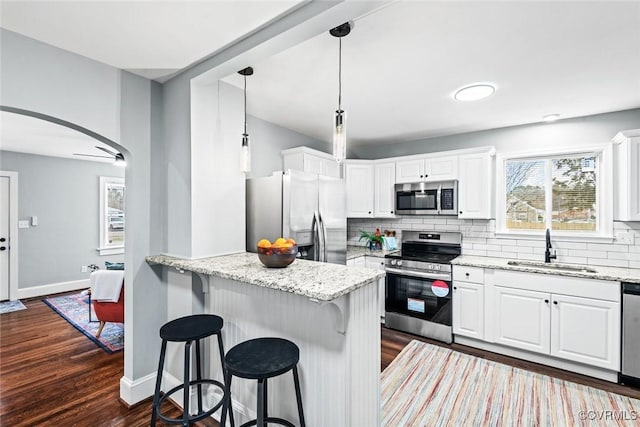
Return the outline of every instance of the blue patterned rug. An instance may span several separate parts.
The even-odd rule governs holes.
[[[45,299],[44,302],[73,326],[81,332],[97,345],[110,354],[124,349],[124,324],[119,323],[107,322],[99,338],[95,338],[99,325],[95,313],[92,306],[91,318],[94,322],[89,322],[89,299],[87,295],[80,293],[79,294],[67,295]]]
[[[19,300],[14,300],[16,301],[8,301],[0,303],[0,314],[8,313],[12,312],[26,309],[26,308],[23,303]]]

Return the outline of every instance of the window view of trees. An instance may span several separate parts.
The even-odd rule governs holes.
[[[595,231],[597,222],[596,189],[597,185],[596,166],[596,156],[584,156],[543,159],[511,160],[506,162],[505,188],[506,192],[506,225],[508,229],[541,229]],[[549,213],[546,197],[550,186],[551,200]]]

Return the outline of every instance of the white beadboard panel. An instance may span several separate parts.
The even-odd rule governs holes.
[[[292,340],[300,349],[299,370],[306,424],[310,427],[318,426],[379,425],[380,391],[379,377],[380,357],[380,344],[378,302],[378,290],[375,284],[367,285],[337,300],[346,306],[347,329],[345,334],[338,333],[334,326],[333,310],[337,310],[332,304],[320,305],[304,297],[277,290],[258,287],[225,279],[211,277],[206,311],[222,316],[225,321],[223,336],[226,350],[239,343],[252,338],[275,336]],[[269,408],[271,414],[287,419],[299,425],[292,374],[290,372],[269,380]],[[232,393],[234,400],[255,411],[256,401],[256,381],[233,378]],[[214,347],[210,354],[210,365],[219,366],[217,351]],[[215,377],[221,379],[220,369],[215,369]],[[238,414],[241,423],[249,420]]]

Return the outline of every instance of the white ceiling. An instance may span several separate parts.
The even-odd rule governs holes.
[[[640,1],[493,2],[398,1],[356,20],[352,33],[343,40],[343,107],[348,113],[348,138],[350,144],[394,142],[537,122],[546,114],[557,113],[566,118],[640,107]],[[174,72],[218,50],[300,4],[301,0],[279,1],[1,1],[0,6],[0,26],[22,34],[105,63],[163,81]],[[338,41],[326,32],[254,66],[255,74],[248,78],[248,113],[321,140],[330,141],[332,116],[337,106],[337,75]],[[451,95],[457,88],[475,82],[495,82],[497,94],[485,100],[468,103],[455,102]],[[241,76],[233,75],[226,80],[241,87]]]
[[[99,141],[73,129],[37,118],[1,111],[0,116],[0,150],[68,158],[109,163],[115,162],[113,157],[108,158],[85,156],[76,156],[74,153],[96,156],[109,156],[104,152],[94,147],[100,146],[115,152],[116,150]]]
[[[185,1],[96,1],[90,0],[68,1],[3,1],[0,6],[0,25],[4,28],[43,42],[152,79],[164,80],[175,72],[207,56],[269,21],[301,2],[297,0]]]
[[[430,2],[400,1],[356,21],[352,33],[343,39],[343,106],[348,116],[347,135],[350,144],[397,142],[537,122],[546,114],[555,113],[567,118],[640,107],[640,2]],[[332,116],[337,106],[338,41],[327,32],[253,66],[256,74],[248,78],[248,110],[251,114],[324,141],[330,141]],[[475,82],[493,82],[498,87],[495,95],[485,100],[463,103],[452,100],[453,91]],[[225,80],[242,88],[242,76],[234,75]]]

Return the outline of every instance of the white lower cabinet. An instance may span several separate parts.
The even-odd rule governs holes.
[[[613,370],[618,370],[620,365],[620,304],[615,302],[586,298],[562,295],[552,295],[551,318],[551,355],[583,363]]]
[[[453,288],[453,316],[452,321],[454,334],[466,336],[471,338],[484,339],[484,285],[476,283],[470,283],[459,281],[454,281]]]
[[[540,292],[495,286],[493,291],[495,312],[494,323],[494,339],[496,343],[540,353],[549,353],[550,347],[550,295]]]

